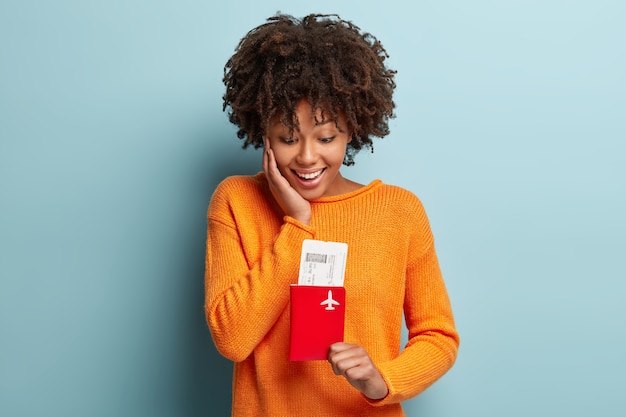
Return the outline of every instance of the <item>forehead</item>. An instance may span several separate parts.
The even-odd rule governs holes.
[[[300,130],[301,127],[308,127],[329,126],[336,127],[343,122],[340,114],[336,121],[331,111],[326,110],[323,106],[319,106],[314,109],[306,99],[301,99],[293,110],[292,116],[292,120],[289,120],[289,115],[285,115],[281,113],[276,115],[270,120],[269,127],[274,128],[280,127],[284,128]]]

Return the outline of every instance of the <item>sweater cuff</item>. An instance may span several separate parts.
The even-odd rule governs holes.
[[[364,395],[363,394],[363,398],[371,405],[376,407],[379,406],[383,406],[398,402],[397,400],[393,400],[396,394],[390,381],[388,377],[385,372],[383,372],[379,367],[379,372],[380,372],[388,388],[388,392],[386,396],[381,399],[374,400]]]
[[[303,230],[311,235],[311,238],[314,238],[315,232],[314,234],[314,230],[312,227],[301,222],[292,217],[288,216],[284,216],[283,221],[290,224],[295,226]]]

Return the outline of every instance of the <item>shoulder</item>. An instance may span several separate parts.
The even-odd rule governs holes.
[[[209,210],[213,212],[217,211],[228,210],[229,207],[243,203],[252,204],[259,199],[263,198],[269,189],[267,183],[264,173],[248,176],[241,175],[228,177],[221,181],[215,189],[211,198]]]
[[[251,190],[262,188],[267,184],[264,173],[259,173],[255,175],[241,175],[229,176],[221,181],[216,188],[214,194],[235,192],[242,189]]]
[[[410,200],[419,200],[416,194],[409,190],[405,188],[395,185],[385,183],[381,182],[379,188],[381,192],[399,197],[400,198]]]
[[[418,214],[421,216],[425,216],[425,211],[421,200],[416,194],[409,190],[400,186],[381,183],[377,190],[378,195],[386,202],[386,206],[390,204],[398,210],[404,211],[408,214]]]
[[[387,222],[394,225],[397,230],[404,230],[410,237],[412,246],[420,253],[424,251],[433,241],[432,232],[429,219],[423,204],[420,198],[416,194],[409,190],[398,186],[386,184],[382,184],[379,188],[380,198],[381,213],[385,216]]]
[[[255,175],[240,175],[227,177],[220,182],[214,191],[212,197],[213,200],[218,198],[237,199],[250,198],[250,196],[258,193],[262,193],[268,188],[266,179],[264,173],[260,173]]]

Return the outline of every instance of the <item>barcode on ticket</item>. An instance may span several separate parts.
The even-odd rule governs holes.
[[[328,255],[324,254],[310,253],[306,253],[306,262],[323,263],[327,263],[327,259]]]

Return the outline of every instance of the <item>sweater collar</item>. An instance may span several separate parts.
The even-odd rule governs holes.
[[[347,193],[331,196],[318,198],[310,201],[312,203],[329,203],[343,201],[351,199],[360,195],[365,194],[381,185],[382,181],[379,179],[375,179],[368,184],[361,187],[353,191]]]
[[[311,203],[319,204],[324,203],[330,203],[348,200],[357,196],[368,193],[370,191],[382,185],[382,180],[378,179],[375,179],[369,183],[353,191],[347,193],[310,200]],[[263,182],[267,185],[267,180],[263,171],[256,173],[255,177]]]

